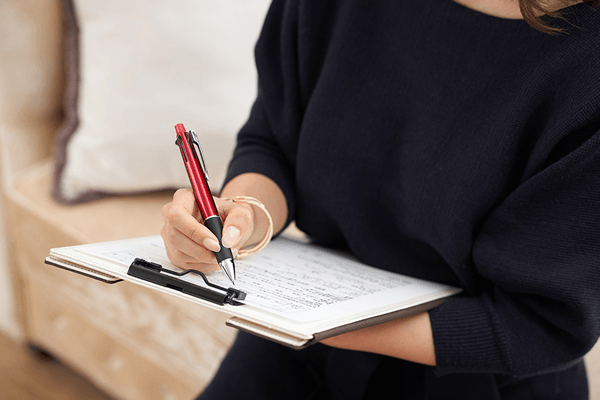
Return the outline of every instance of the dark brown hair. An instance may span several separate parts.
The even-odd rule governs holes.
[[[562,30],[553,26],[545,20],[541,18],[543,15],[560,18],[560,11],[558,10],[549,8],[545,0],[519,0],[518,2],[521,13],[527,23],[534,28],[542,32],[552,34],[562,32]],[[574,0],[562,0],[560,9],[577,3],[580,1]],[[585,1],[590,7],[595,8],[600,2],[600,0],[595,0],[591,1]]]

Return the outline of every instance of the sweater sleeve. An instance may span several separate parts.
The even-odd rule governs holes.
[[[437,359],[437,371],[441,374],[459,372],[489,372],[525,376],[559,368],[581,358],[597,341],[600,330],[600,133],[598,131],[571,152],[527,179],[489,215],[474,238],[472,260],[478,271],[491,282],[489,288],[480,294],[455,298],[430,311]]]
[[[275,0],[270,7],[258,41],[255,48],[255,57],[258,74],[258,93],[247,121],[238,133],[236,146],[227,173],[225,184],[238,175],[251,172],[261,174],[273,180],[282,191],[286,199],[289,211],[286,226],[292,221],[295,214],[295,191],[293,161],[293,151],[289,148],[295,137],[294,122],[290,120],[294,114],[288,111],[298,104],[295,77],[290,73],[283,71],[295,71],[294,64],[293,24],[287,14],[285,1]],[[283,43],[284,38],[291,44]]]
[[[259,95],[252,108],[250,118],[238,134],[237,143],[233,157],[228,168],[225,184],[238,175],[245,173],[257,173],[272,179],[282,191],[286,199],[288,208],[288,215],[285,227],[291,222],[295,213],[295,193],[292,167],[284,155],[273,135],[269,122],[265,114],[261,100]]]

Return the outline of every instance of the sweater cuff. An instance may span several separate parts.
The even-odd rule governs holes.
[[[457,297],[449,300],[429,311],[432,326],[437,365],[434,371],[439,375],[451,373],[507,373],[512,369],[510,361],[507,342],[502,333],[500,325],[494,315],[486,297]]]
[[[252,151],[245,154],[235,156],[229,165],[227,173],[223,187],[235,177],[244,173],[257,173],[266,176],[275,182],[282,191],[286,200],[288,209],[288,214],[287,219],[282,231],[291,223],[295,214],[295,191],[291,174],[285,166],[283,166],[275,160],[264,157],[257,157]]]

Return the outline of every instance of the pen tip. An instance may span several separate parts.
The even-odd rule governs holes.
[[[222,261],[219,264],[222,270],[230,280],[235,287],[235,266],[232,259],[226,259]]]

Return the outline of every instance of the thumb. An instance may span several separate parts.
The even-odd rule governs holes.
[[[221,241],[224,247],[229,247],[229,248],[243,244],[252,234],[254,226],[254,215],[251,205],[244,203],[237,203],[221,200],[219,208],[223,218],[223,233]]]

